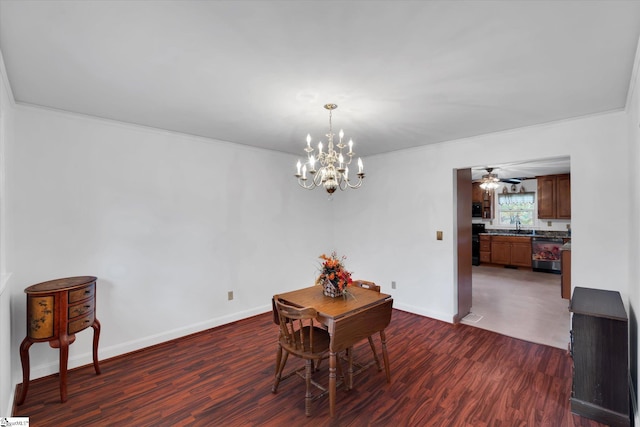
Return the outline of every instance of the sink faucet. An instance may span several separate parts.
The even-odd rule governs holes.
[[[518,233],[521,231],[521,221],[518,215],[516,215],[515,219],[516,229]]]

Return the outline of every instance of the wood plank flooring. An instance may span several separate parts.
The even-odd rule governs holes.
[[[58,379],[56,375],[32,381],[25,403],[14,409],[14,416],[29,416],[31,427],[56,426],[254,426],[267,425],[290,426],[310,425],[317,426],[562,426],[599,427],[599,423],[571,414],[569,402],[571,386],[571,360],[565,350],[531,343],[465,325],[456,326],[395,309],[387,335],[392,377],[391,385],[386,383],[384,372],[378,372],[374,366],[354,379],[354,388],[349,391],[339,388],[337,396],[337,416],[332,420],[328,415],[328,396],[322,397],[312,404],[312,417],[304,416],[304,383],[296,375],[281,383],[277,394],[271,393],[278,330],[268,313],[178,339],[140,351],[101,362],[102,375],[96,376],[91,365],[70,371],[68,377],[68,402],[59,404]],[[373,356],[365,341],[354,349],[355,357],[365,361]],[[316,374],[317,381],[327,383],[327,362]],[[290,358],[286,369],[302,365],[298,359]]]

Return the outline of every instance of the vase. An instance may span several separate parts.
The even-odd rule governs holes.
[[[343,295],[343,291],[338,288],[338,287],[333,285],[331,281],[328,280],[323,283],[323,294],[326,296],[334,298],[339,297]]]

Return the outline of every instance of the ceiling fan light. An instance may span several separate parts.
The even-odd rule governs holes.
[[[479,187],[486,191],[489,191],[497,189],[500,181],[497,175],[492,173],[493,168],[487,168],[488,173],[482,176],[482,182]]]

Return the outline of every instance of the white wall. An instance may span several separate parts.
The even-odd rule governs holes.
[[[13,400],[14,384],[11,380],[12,376],[11,356],[13,352],[11,344],[11,298],[9,288],[9,275],[6,268],[6,258],[5,233],[6,229],[5,208],[5,172],[6,146],[11,145],[13,140],[14,104],[12,93],[6,79],[6,74],[1,52],[0,55],[0,416],[10,415],[11,405]]]
[[[293,177],[295,156],[37,108],[18,105],[15,112],[15,142],[8,171],[9,201],[8,263],[13,274],[11,288],[13,329],[12,348],[14,380],[20,383],[18,345],[25,335],[25,286],[52,279],[80,275],[97,275],[97,317],[102,323],[99,356],[103,359],[269,310],[272,294],[313,284],[317,255],[327,250],[331,235],[321,232],[332,207],[320,194],[299,189]],[[58,352],[45,344],[34,344],[30,350],[32,379],[58,371]],[[90,363],[91,329],[79,334],[70,349],[69,367]],[[227,291],[234,290],[235,300],[227,301]]]
[[[621,291],[624,300],[628,301],[629,265],[629,165],[627,161],[629,149],[624,112],[617,112],[460,140],[367,158],[368,176],[367,187],[345,199],[344,210],[350,232],[338,236],[338,248],[351,255],[358,276],[367,277],[382,285],[385,292],[391,292],[390,283],[396,280],[397,288],[393,293],[396,307],[451,322],[456,310],[455,258],[456,250],[453,170],[459,168],[563,156],[571,157],[573,285]],[[603,210],[610,208],[616,224],[602,220]],[[444,240],[436,241],[436,230],[444,230]]]
[[[630,201],[629,218],[629,260],[629,281],[630,353],[630,357],[632,381],[637,404],[638,392],[638,372],[640,372],[640,362],[638,358],[640,351],[640,341],[638,337],[638,314],[640,310],[640,259],[640,176],[638,172],[640,168],[640,44],[639,42],[629,98],[627,104],[627,125],[630,147],[628,159],[629,169],[629,190],[628,197]],[[640,425],[640,418],[636,404],[634,408],[635,416],[635,425]]]

